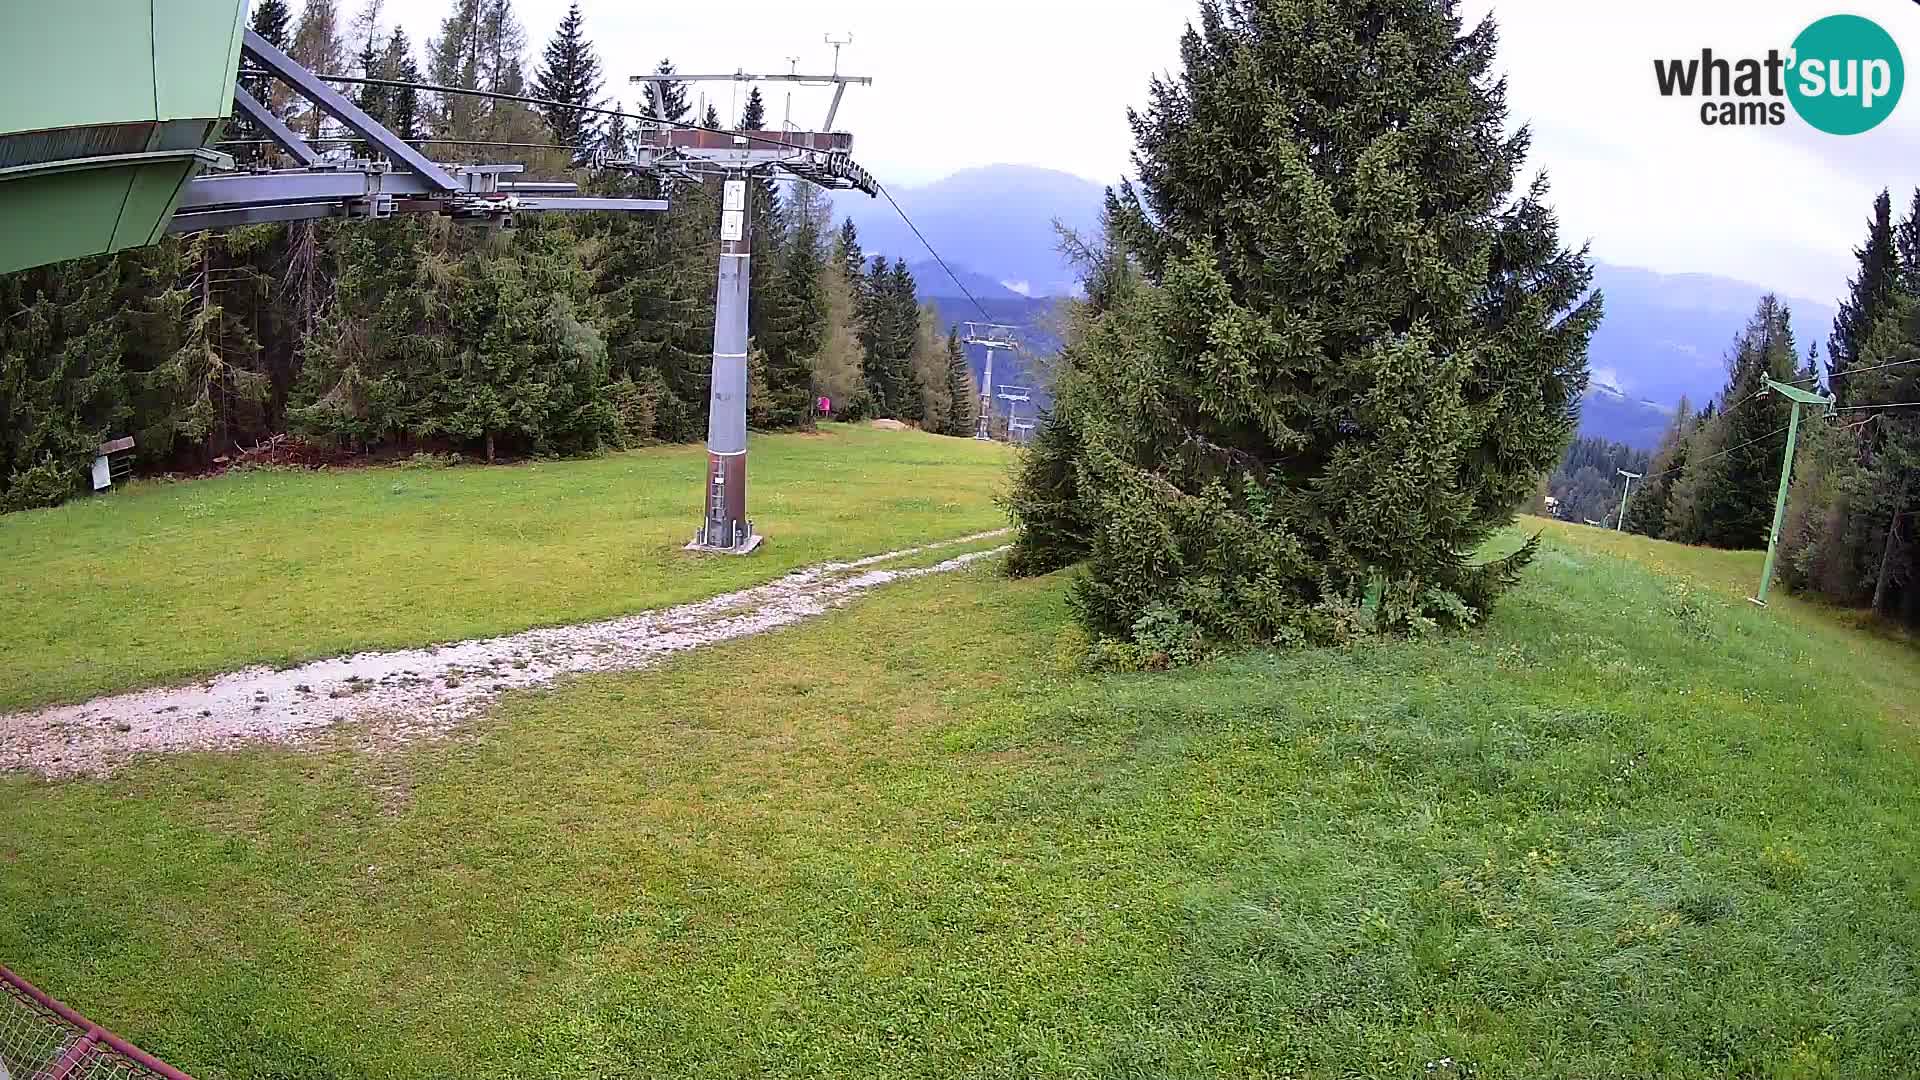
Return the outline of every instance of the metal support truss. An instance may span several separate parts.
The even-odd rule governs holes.
[[[980,389],[975,439],[981,441],[991,441],[995,393],[993,383],[993,359],[996,350],[1015,351],[1019,347],[1015,334],[1018,328],[1010,325],[967,322],[964,344],[985,347],[986,355]]]
[[[299,168],[242,172],[204,172],[189,182],[167,231],[179,233],[254,223],[337,217],[383,218],[396,213],[431,212],[510,225],[515,212],[580,211],[657,212],[668,208],[664,199],[570,198],[578,185],[562,182],[513,183],[500,178],[524,170],[517,164],[447,166],[433,161],[255,32],[246,30],[242,45],[244,58],[283,83],[366,142],[371,158],[331,161],[236,83],[234,106],[299,164]]]

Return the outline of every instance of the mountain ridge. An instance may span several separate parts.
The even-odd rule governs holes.
[[[1759,284],[1698,272],[1670,273],[1594,260],[1594,287],[1604,295],[1606,312],[1588,354],[1594,383],[1616,393],[1591,393],[1583,418],[1583,435],[1619,430],[1638,440],[1656,422],[1661,429],[1683,395],[1697,408],[1719,393],[1725,381],[1724,359],[1761,296],[1771,291]],[[989,165],[962,170],[939,180],[893,192],[897,200],[976,298],[989,304],[1072,295],[1078,286],[1075,272],[1058,250],[1054,221],[1083,232],[1097,227],[1105,189],[1099,184],[1059,170],[1029,166]],[[840,195],[835,212],[853,217],[868,255],[906,256],[926,296],[966,300],[886,202]],[[1833,305],[1776,291],[1795,313],[1796,338],[1803,356],[1811,343],[1824,342],[1836,313]]]

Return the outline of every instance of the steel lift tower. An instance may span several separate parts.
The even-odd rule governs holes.
[[[708,439],[709,457],[702,522],[688,550],[735,554],[751,553],[762,541],[747,513],[747,453],[748,324],[752,242],[747,181],[753,177],[789,176],[825,188],[877,193],[877,182],[851,159],[852,135],[831,130],[847,85],[871,85],[871,78],[840,75],[833,75],[751,75],[742,71],[729,75],[646,74],[630,77],[630,83],[645,85],[657,116],[667,115],[664,84],[703,82],[777,82],[834,88],[823,130],[718,131],[704,128],[641,126],[634,159],[601,164],[659,178],[668,184],[720,177],[723,190]]]
[[[986,361],[981,385],[975,439],[981,441],[991,441],[991,419],[994,410],[993,359],[995,349],[1017,351],[1018,345],[1014,337],[1018,328],[1007,325],[967,322],[965,344],[986,347]]]

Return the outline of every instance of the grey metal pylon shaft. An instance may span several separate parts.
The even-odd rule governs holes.
[[[991,437],[991,418],[993,410],[993,392],[992,388],[994,351],[992,347],[987,347],[977,420],[976,440],[988,441]]]
[[[731,175],[722,183],[723,199],[720,225],[722,242],[718,268],[707,447],[709,452],[704,519],[694,547],[742,554],[753,549],[760,542],[746,513],[747,410],[751,251],[745,173]]]

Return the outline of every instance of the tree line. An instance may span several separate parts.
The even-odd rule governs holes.
[[[1535,498],[1528,506],[1530,512],[1543,514],[1549,511],[1544,499],[1551,495],[1558,503],[1558,517],[1571,522],[1595,522],[1608,527],[1616,525],[1621,509],[1622,471],[1644,475],[1649,471],[1649,452],[1601,438],[1581,437],[1571,443],[1557,468],[1544,481]]]
[[[0,275],[0,510],[53,505],[73,495],[101,440],[133,434],[143,470],[194,469],[281,432],[362,452],[427,445],[486,457],[565,454],[700,438],[705,428],[718,243],[718,183],[663,182],[609,170],[590,181],[595,194],[671,197],[666,213],[523,215],[509,231],[420,216],[260,225],[168,238],[152,247]],[[821,395],[841,418],[894,417],[949,434],[972,434],[974,393],[964,354],[901,260],[866,259],[851,221],[832,229],[828,201],[808,185],[753,182],[750,424],[765,430],[811,426]],[[308,0],[296,18],[284,0],[263,0],[253,8],[251,27],[311,70],[548,98],[572,106],[604,106],[601,69],[577,5],[568,12],[529,72],[526,35],[509,0],[456,0],[418,57],[402,27],[386,28],[378,0],[347,24],[334,0]],[[583,111],[383,86],[356,89],[356,104],[439,160],[521,162],[531,176],[562,176],[583,150],[627,157],[642,123]],[[326,117],[263,76],[243,69],[240,78],[275,113],[319,146],[362,151]],[[226,148],[248,166],[291,165],[243,118],[228,124]],[[648,100],[638,115],[682,124],[696,120],[686,85],[667,83],[664,116]],[[756,89],[736,123],[744,129],[765,125],[765,103]]]
[[[1912,481],[1920,455],[1920,414],[1907,405],[1920,399],[1920,329],[1920,196],[1917,189],[1905,217],[1896,221],[1889,191],[1876,198],[1865,243],[1855,251],[1858,266],[1829,337],[1824,372],[1816,345],[1799,354],[1789,311],[1773,296],[1764,297],[1729,351],[1725,388],[1698,412],[1683,400],[1628,508],[1627,529],[1653,537],[1726,548],[1764,548],[1771,530],[1792,404],[1782,394],[1763,392],[1767,379],[1832,392],[1837,411],[1829,418],[1816,409],[1803,416],[1780,540],[1779,574],[1786,585],[1846,606],[1864,607],[1910,624],[1920,624],[1920,547],[1913,542],[1913,516],[1920,507],[1920,485]]]

